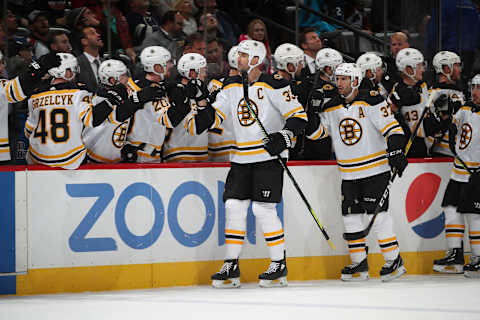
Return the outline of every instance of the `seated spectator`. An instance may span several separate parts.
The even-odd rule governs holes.
[[[209,79],[216,78],[222,78],[228,75],[230,68],[228,63],[225,58],[225,52],[224,47],[221,41],[217,39],[210,39],[207,44],[207,51],[206,55],[207,61],[207,73]]]
[[[205,57],[206,51],[206,44],[203,35],[197,32],[187,37],[183,53],[185,54],[188,53],[196,53],[200,54]]]
[[[230,47],[238,43],[237,39],[240,34],[240,29],[231,16],[227,13],[223,11],[217,9],[217,0],[206,0],[206,12],[214,15],[218,23],[217,27],[221,36],[226,42],[227,47]],[[204,11],[204,0],[195,0],[194,2],[200,13]]]
[[[152,17],[151,13],[148,11],[149,7],[149,0],[128,0],[128,13],[126,14],[126,18],[128,23],[133,45],[136,52],[139,52],[142,43],[145,38],[149,36],[155,31],[157,31],[159,27],[159,23],[156,19]]]
[[[249,39],[250,40],[254,40],[264,43],[267,53],[266,57],[264,61],[264,65],[260,70],[265,71],[271,74],[274,72],[271,52],[269,44],[267,31],[265,23],[259,19],[255,19],[250,22],[248,26],[248,30],[247,34],[241,34],[239,38],[239,42]]]
[[[184,23],[183,32],[188,36],[196,32],[197,32],[198,28],[197,22],[193,16],[193,9],[192,5],[191,0],[177,0],[173,5],[173,9],[178,11],[182,15],[184,19]]]
[[[58,53],[63,52],[68,53],[72,53],[72,48],[68,37],[65,31],[59,30],[52,30],[54,31],[50,31],[48,39],[50,51]]]
[[[92,27],[83,27],[81,43],[83,47],[83,53],[77,57],[77,60],[80,71],[77,77],[78,82],[85,85],[85,89],[91,92],[95,92],[98,84],[98,69],[103,59],[99,56],[99,51],[103,46],[103,42],[98,32]]]
[[[31,34],[30,39],[33,49],[34,58],[37,59],[45,54],[49,53],[48,40],[49,27],[49,23],[47,17],[47,13],[42,11],[34,10],[28,16],[30,23],[30,28]]]
[[[172,54],[172,58],[175,59],[179,58],[182,52],[185,42],[185,35],[182,30],[183,28],[183,23],[184,17],[177,11],[168,11],[163,17],[159,30],[153,32],[150,36],[146,37],[142,44],[142,48],[153,46],[161,46],[165,48]]]
[[[81,8],[76,8],[70,11],[67,17],[67,27],[71,30],[70,37],[70,42],[72,46],[72,50],[76,56],[82,53],[83,49],[81,45],[80,40],[82,36],[82,31],[84,27],[88,26],[96,28],[100,28],[100,22],[92,12],[91,10],[86,7],[79,7]],[[101,33],[104,34],[104,32]]]
[[[109,34],[111,37],[111,48],[106,49],[112,52],[116,52],[119,50],[123,50],[135,63],[136,55],[133,48],[132,41],[129,29],[129,26],[125,17],[119,9],[115,5],[115,3],[109,3],[110,0],[99,0],[97,5],[90,8],[100,22],[100,24],[107,27],[107,34],[102,33],[102,37],[106,40]],[[110,16],[110,25],[108,25],[108,16]]]
[[[67,7],[67,1],[63,0],[51,0],[47,1],[43,0],[35,0],[30,6],[36,10],[44,11],[47,12],[47,17],[50,26],[60,26],[64,27],[67,23],[66,18],[66,14],[65,10]]]

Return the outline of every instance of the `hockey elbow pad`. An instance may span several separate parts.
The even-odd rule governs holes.
[[[93,107],[93,111],[92,109],[93,115],[92,126],[95,127],[103,123],[105,120],[113,110],[113,108],[106,102],[108,101],[103,101],[98,104],[94,106]]]
[[[212,126],[215,120],[215,110],[209,103],[204,109],[200,110],[196,116],[195,115],[196,134],[199,135]]]
[[[128,101],[116,107],[116,120],[120,122],[122,122],[126,120],[132,116],[135,112],[143,107],[143,105],[139,103],[135,103]]]
[[[294,137],[299,135],[303,132],[307,125],[307,121],[303,119],[295,117],[294,117],[286,119],[286,125],[285,123],[284,129],[288,130],[293,133]]]

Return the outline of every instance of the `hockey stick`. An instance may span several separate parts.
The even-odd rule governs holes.
[[[328,243],[331,249],[335,251],[335,246],[328,235],[325,229],[319,220],[317,216],[304,194],[301,190],[298,184],[286,164],[278,154],[277,158],[280,163],[282,167],[286,172],[303,201]],[[268,134],[265,128],[257,116],[257,115],[251,106],[248,95],[248,75],[246,71],[242,71],[242,82],[244,94],[244,99],[248,109],[256,121],[260,128],[266,140],[268,141]]]
[[[366,229],[358,232],[348,233],[343,233],[343,238],[348,241],[360,239],[366,237],[369,233],[378,215],[381,211],[383,206],[389,195],[390,188],[394,181],[398,173],[396,168],[394,168],[390,179],[381,197],[376,205],[372,218],[368,225]],[[418,121],[415,126],[412,134],[409,139],[405,148],[405,154],[407,155],[410,149],[417,134],[419,128],[434,98],[431,96],[428,101]]]
[[[313,85],[307,97],[305,112],[308,112],[311,106],[311,98],[313,94],[313,91],[316,90],[316,85],[317,87],[320,72],[319,70],[315,73]],[[306,136],[305,132],[301,135],[300,140],[300,145],[298,150],[298,155],[303,156],[305,149],[305,142]]]

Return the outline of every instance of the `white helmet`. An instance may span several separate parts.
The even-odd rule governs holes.
[[[317,69],[329,77],[332,82],[334,79],[335,70],[337,66],[343,63],[343,58],[341,54],[337,50],[329,48],[325,48],[318,51],[316,55],[315,62]],[[332,75],[330,76],[324,73],[324,68],[328,66],[332,69]]]
[[[423,55],[420,51],[414,48],[404,48],[397,53],[396,60],[396,65],[399,71],[403,72],[413,80],[416,82],[415,77],[417,65],[421,63],[425,64]],[[414,73],[413,75],[409,75],[409,74],[403,71],[409,66],[413,69]]]
[[[113,86],[109,81],[110,78],[114,78],[115,82],[113,85],[118,83],[121,75],[128,74],[128,70],[124,63],[118,60],[110,59],[101,63],[99,67],[98,72],[99,79],[101,83],[108,86]]]
[[[234,46],[229,50],[228,55],[228,61],[231,68],[238,69],[238,46]]]
[[[172,59],[169,51],[163,47],[159,46],[150,46],[143,49],[140,55],[140,60],[145,72],[150,72],[159,75],[163,80],[165,76],[166,70],[168,63]],[[164,73],[158,73],[154,70],[154,66],[157,64],[164,68]]]
[[[470,93],[472,93],[475,85],[480,86],[480,74],[478,74],[474,76],[470,82]],[[470,98],[473,100],[473,97]]]
[[[200,74],[200,69],[207,67],[207,62],[204,56],[197,53],[187,53],[180,58],[178,62],[177,68],[180,74],[185,78],[190,79],[190,71],[193,70],[196,72],[197,76]]]
[[[368,52],[363,54],[358,58],[356,62],[357,66],[359,66],[362,71],[363,78],[364,77],[366,77],[366,71],[371,70],[373,74],[373,78],[369,78],[371,80],[375,79],[375,77],[377,69],[382,67],[382,59],[376,54],[372,52]]]
[[[297,70],[299,64],[305,60],[304,51],[295,45],[288,43],[284,43],[277,47],[274,54],[274,58],[276,62],[277,69],[286,71],[290,73],[293,77],[296,70]],[[296,68],[294,72],[290,72],[286,69],[289,62]]]
[[[348,98],[353,94],[354,90],[358,88],[363,78],[361,69],[354,63],[343,63],[339,65],[338,66],[335,71],[335,76],[346,76],[350,77],[352,90],[350,94],[344,98]],[[356,79],[358,80],[356,85],[354,85],[354,80]]]
[[[238,53],[243,53],[248,54],[249,58],[248,62],[249,68],[248,72],[249,71],[263,63],[267,53],[266,49],[263,43],[255,40],[245,40],[241,42],[240,42],[238,46]],[[252,65],[252,60],[256,57],[258,57],[258,62],[254,65]]]
[[[434,56],[433,61],[433,65],[435,69],[436,73],[443,74],[447,77],[450,82],[451,80],[451,75],[453,71],[454,64],[458,63],[462,63],[460,58],[456,53],[448,51],[440,51]],[[443,71],[443,67],[444,65],[448,66],[450,70],[450,74],[445,74]]]
[[[60,57],[60,66],[49,69],[48,72],[52,77],[57,78],[63,79],[69,81],[71,81],[79,71],[78,63],[76,57],[73,55],[69,53],[57,53],[56,55]],[[73,73],[72,77],[67,78],[66,75],[66,71],[69,69]]]

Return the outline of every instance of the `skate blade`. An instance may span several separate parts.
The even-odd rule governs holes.
[[[433,265],[433,270],[437,272],[443,273],[458,274],[462,274],[463,272],[463,265],[457,264],[459,265],[450,265],[446,266],[442,265]]]
[[[241,285],[239,278],[230,278],[232,279],[224,280],[212,280],[212,286],[216,288],[239,288]]]
[[[391,274],[381,276],[381,281],[383,282],[387,282],[391,281],[400,277],[407,272],[404,266],[400,266],[396,271]]]
[[[354,275],[348,274],[342,274],[341,276],[341,280],[347,282],[362,281],[366,281],[370,278],[369,277],[368,271],[364,272],[361,272],[353,274]]]
[[[263,279],[259,281],[259,286],[263,288],[282,287],[286,287],[288,284],[286,277],[281,277],[275,280],[265,280]]]
[[[476,279],[480,278],[480,272],[476,271],[466,271],[465,270],[464,275],[466,278],[471,278]]]

